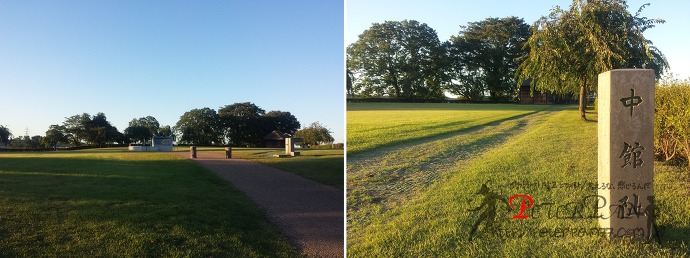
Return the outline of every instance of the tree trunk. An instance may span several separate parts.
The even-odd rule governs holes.
[[[587,96],[587,89],[586,84],[583,84],[580,89],[579,102],[579,107],[580,115],[581,119],[586,120],[587,120],[586,116]]]
[[[395,91],[396,96],[394,97],[400,98],[401,96],[401,90],[399,84],[398,86],[398,81],[397,74],[394,69],[389,69],[389,76],[391,77],[393,86]]]

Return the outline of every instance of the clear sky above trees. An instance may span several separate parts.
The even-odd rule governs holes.
[[[83,1],[4,1],[0,3],[0,124],[7,126],[15,136],[22,136],[27,126],[31,135],[43,135],[51,124],[59,124],[73,114],[104,112],[110,122],[122,132],[133,118],[152,116],[157,118],[161,125],[174,125],[182,114],[191,109],[205,107],[216,108],[229,103],[252,102],[267,110],[288,111],[305,124],[318,121],[332,129],[337,142],[344,141],[344,119],[343,1]]]
[[[345,45],[350,45],[358,39],[358,35],[370,27],[372,23],[379,23],[389,20],[393,21],[414,20],[427,24],[436,31],[440,40],[445,41],[460,30],[459,26],[493,17],[499,18],[511,16],[522,18],[530,25],[542,16],[548,15],[553,6],[558,5],[567,10],[572,0],[538,1],[501,1],[497,0],[475,1],[464,1],[445,0],[431,1],[417,0],[385,1],[346,0]],[[670,67],[670,73],[678,74],[682,78],[690,77],[690,63],[685,61],[690,59],[690,49],[685,46],[690,39],[690,34],[685,33],[690,26],[690,20],[687,16],[687,10],[690,10],[690,1],[673,0],[669,1],[628,0],[629,10],[634,14],[641,5],[650,2],[650,6],[643,11],[644,16],[651,18],[660,18],[665,20],[666,24],[661,24],[645,33],[645,37],[653,42],[667,57]]]

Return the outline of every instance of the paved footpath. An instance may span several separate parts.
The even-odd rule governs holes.
[[[289,239],[292,244],[304,255],[311,257],[343,257],[344,249],[344,194],[342,190],[316,182],[276,168],[240,159],[225,159],[224,153],[204,152],[198,152],[198,158],[194,160],[215,173],[251,198],[258,206],[266,212],[270,219]],[[178,156],[189,158],[189,152],[174,152]]]

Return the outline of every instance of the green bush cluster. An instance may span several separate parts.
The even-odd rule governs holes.
[[[690,156],[690,110],[688,107],[690,103],[690,79],[680,80],[668,77],[660,80],[655,89],[655,109],[654,134],[655,154],[659,159],[677,164],[680,162],[687,164]]]

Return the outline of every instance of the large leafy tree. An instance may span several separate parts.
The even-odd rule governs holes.
[[[294,135],[295,133],[301,126],[299,122],[294,115],[289,112],[281,111],[271,111],[261,116],[264,122],[264,126],[262,134],[262,137],[271,132],[275,130],[291,135]]]
[[[145,143],[154,136],[158,134],[160,127],[160,125],[156,118],[152,116],[146,116],[148,117],[143,117],[130,121],[128,128],[125,129],[125,137],[133,142],[138,141],[142,143]]]
[[[447,87],[450,92],[464,97],[470,100],[477,100],[483,97],[488,90],[492,101],[506,101],[513,100],[516,95],[516,80],[514,76],[519,63],[517,59],[527,53],[523,46],[530,35],[529,26],[522,19],[515,17],[490,18],[477,22],[471,22],[466,26],[462,26],[459,35],[451,36],[449,44],[447,44],[449,56],[451,63],[451,76],[453,80]]]
[[[219,116],[225,129],[226,136],[234,146],[259,146],[262,142],[262,138],[266,133],[261,119],[265,112],[263,109],[250,102],[244,102],[225,106],[219,109]]]
[[[11,132],[7,127],[0,125],[0,145],[4,145],[8,144],[12,136]]]
[[[352,76],[353,76],[352,72],[350,72],[350,70],[346,68],[346,74],[345,72],[346,80],[346,93],[347,97],[354,97],[353,80]]]
[[[98,113],[92,117],[87,113],[67,117],[63,124],[67,136],[74,145],[79,145],[85,142],[86,143],[93,146],[102,146],[110,142],[122,142],[123,136],[117,129],[117,128],[111,125],[104,113]]]
[[[300,130],[295,133],[295,137],[302,138],[303,142],[303,146],[309,146],[322,144],[329,143],[333,143],[334,139],[331,135],[332,132],[323,125],[322,126],[319,122],[315,122]]]
[[[157,135],[162,136],[173,136],[173,132],[172,128],[169,125],[165,125],[158,128],[158,130]]]
[[[623,68],[653,68],[658,76],[669,66],[660,51],[652,46],[652,42],[644,38],[643,32],[665,21],[658,19],[649,19],[639,15],[646,5],[641,6],[634,16],[629,11],[625,0],[574,0],[568,11],[555,7],[547,17],[542,17],[532,25],[532,35],[526,44],[530,51],[516,72],[520,82],[531,78],[532,90],[547,90],[561,94],[579,94],[579,108],[581,118],[586,120],[587,93],[595,88],[598,74],[612,69]]]
[[[94,146],[102,147],[108,143],[115,142],[122,142],[123,136],[117,129],[117,128],[111,125],[104,113],[99,112],[95,115],[87,122],[83,125],[85,128],[88,136],[87,138],[87,142]]]
[[[222,142],[222,134],[219,116],[218,115],[215,110],[206,107],[201,109],[193,109],[184,113],[177,122],[175,129],[181,136],[179,141],[190,144],[206,145],[221,144]]]
[[[357,77],[357,85],[351,85],[349,91],[364,96],[390,96],[398,98],[419,98],[428,99],[441,98],[443,94],[441,86],[446,81],[445,67],[443,66],[445,59],[445,53],[435,31],[426,24],[411,20],[402,21],[387,21],[383,23],[375,23],[360,35],[358,41],[347,47],[347,68],[353,77]]]
[[[47,148],[52,148],[56,147],[58,143],[66,143],[70,140],[68,139],[66,131],[67,131],[65,127],[60,125],[51,125],[47,131],[45,133],[45,137],[42,138],[42,144]]]
[[[88,133],[85,125],[92,119],[88,113],[84,113],[82,114],[75,115],[65,118],[63,125],[66,131],[67,136],[70,140],[73,145],[78,146],[85,142],[88,137]]]

